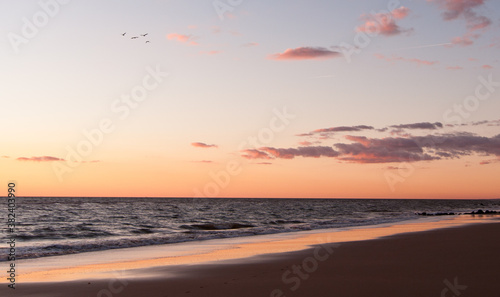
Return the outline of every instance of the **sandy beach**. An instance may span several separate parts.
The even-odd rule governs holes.
[[[346,234],[361,234],[365,232],[382,235],[378,239],[350,241],[340,236],[336,243],[320,243],[318,236],[325,238],[325,234],[315,234],[304,237],[312,247],[295,251],[276,252],[278,248],[269,243],[249,243],[242,245],[254,249],[256,244],[264,247],[257,255],[243,258],[231,257],[216,261],[215,255],[224,251],[218,250],[211,253],[212,261],[201,264],[166,265],[160,261],[146,262],[137,266],[122,265],[135,268],[117,270],[102,277],[84,277],[70,281],[54,281],[47,273],[47,281],[19,281],[16,290],[8,289],[4,281],[0,290],[2,296],[151,296],[366,296],[493,296],[499,292],[498,276],[500,240],[497,235],[500,231],[500,222],[495,218],[486,222],[455,226],[460,220],[443,228],[424,231],[420,226],[428,226],[436,223],[409,224],[407,229],[419,232],[396,232],[393,227],[349,230]],[[282,251],[287,249],[282,241],[277,241]],[[55,269],[55,273],[64,274],[64,270]],[[84,266],[80,270],[90,269],[95,266]],[[396,234],[387,236],[382,230]],[[270,247],[269,252],[265,252],[266,245]],[[119,268],[119,262],[111,265]],[[316,246],[312,241],[315,236]]]

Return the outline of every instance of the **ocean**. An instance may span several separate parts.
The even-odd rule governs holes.
[[[298,231],[370,225],[397,222],[423,217],[417,213],[435,214],[453,212],[459,214],[480,210],[491,210],[500,211],[500,200],[456,200],[360,199],[274,199],[240,198],[118,198],[46,197],[17,197],[15,232],[17,259],[25,259],[111,249],[214,239]],[[6,242],[13,236],[4,229],[0,237],[1,242]],[[7,221],[7,199],[0,199],[5,208],[3,221]],[[1,255],[8,255],[8,249],[4,243],[0,248]],[[7,256],[1,256],[0,261],[7,261]]]

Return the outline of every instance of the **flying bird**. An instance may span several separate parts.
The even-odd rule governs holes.
[[[126,32],[121,35],[124,36],[125,36]]]
[[[140,35],[144,37],[148,35],[148,33],[147,33],[143,34]]]
[[[131,37],[131,39],[136,39],[140,37],[137,36],[133,36],[135,37]]]
[[[150,41],[146,41],[145,43],[150,43]]]

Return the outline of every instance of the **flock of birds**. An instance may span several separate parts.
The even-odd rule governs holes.
[[[149,34],[147,33],[143,34],[140,34],[140,36],[132,36],[131,39],[138,39],[140,37],[145,37]],[[121,35],[124,37],[126,37],[124,36],[128,33],[126,32]],[[150,43],[150,41],[148,40],[146,40],[145,43]]]

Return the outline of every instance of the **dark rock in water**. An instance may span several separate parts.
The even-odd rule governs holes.
[[[450,213],[444,212],[430,213],[424,212],[420,212],[422,213],[415,213],[416,215],[425,216],[434,216],[453,215],[460,215],[463,213],[459,213],[449,212]],[[466,213],[463,214],[467,214],[478,215],[489,214],[500,214],[500,211],[488,210],[484,211],[481,209],[479,209],[479,210]]]
[[[426,216],[437,216],[452,215],[456,215],[456,213],[452,212],[446,213],[446,212],[430,213],[423,212],[421,213],[416,213],[417,215]]]
[[[488,214],[500,214],[500,212],[499,211],[489,210],[483,211],[482,209],[478,209],[480,210],[469,212],[471,213],[467,213],[465,214],[470,214],[474,215],[479,214],[477,215]]]
[[[232,229],[251,228],[256,226],[250,224],[230,223],[223,223],[219,224],[213,223],[204,223],[206,224],[201,224],[183,225],[179,227],[185,229],[206,230],[227,230]]]

